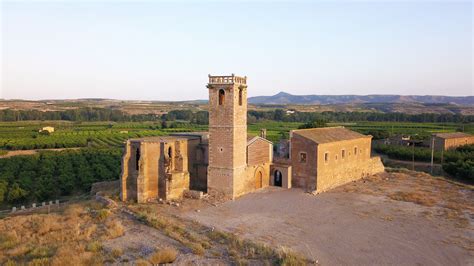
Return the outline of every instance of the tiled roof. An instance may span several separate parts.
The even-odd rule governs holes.
[[[371,138],[371,136],[364,135],[342,127],[327,127],[325,128],[317,128],[297,130],[292,130],[293,134],[297,134],[313,141],[320,144],[323,143],[335,142],[339,141],[356,139],[365,138]]]
[[[247,145],[249,145],[256,141],[260,139],[269,143],[273,145],[274,144],[270,141],[266,139],[259,136],[254,136],[248,135],[247,138]]]
[[[458,138],[472,137],[474,136],[466,133],[460,132],[455,132],[453,133],[439,133],[433,134],[437,137],[445,139]]]

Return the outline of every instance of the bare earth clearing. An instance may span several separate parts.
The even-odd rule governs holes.
[[[221,230],[232,232],[242,237],[264,242],[277,246],[284,245],[302,253],[323,265],[385,265],[389,264],[406,265],[474,265],[474,193],[472,188],[456,184],[421,173],[409,172],[407,173],[386,173],[348,184],[330,192],[317,195],[311,195],[297,189],[285,190],[273,188],[247,195],[235,201],[225,203],[219,206],[182,214],[185,216]]]

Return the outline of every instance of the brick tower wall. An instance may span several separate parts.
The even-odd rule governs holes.
[[[245,178],[247,133],[247,99],[246,86],[242,84],[231,82],[225,83],[212,83],[211,80],[208,86],[209,90],[209,155],[208,178],[208,192],[222,194],[227,198],[233,198],[236,196],[235,191],[236,184]],[[225,93],[222,104],[219,104],[219,95],[221,88]],[[241,102],[239,99],[239,90],[242,90],[242,97]]]

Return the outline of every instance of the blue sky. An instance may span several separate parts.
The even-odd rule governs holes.
[[[138,2],[96,1],[3,1],[1,8],[1,68],[1,98],[50,99],[95,97],[122,99],[163,100],[207,99],[207,74],[235,74],[248,76],[250,96],[274,94],[283,91],[295,94],[396,94],[473,95],[473,2],[428,1],[373,2],[350,1],[290,2],[280,1],[240,2],[236,1],[216,2],[179,2],[145,1]]]

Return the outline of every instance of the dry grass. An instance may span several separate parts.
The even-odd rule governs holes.
[[[178,241],[190,249],[192,253],[202,256],[208,254],[212,257],[225,258],[229,260],[234,264],[242,265],[251,264],[256,261],[260,261],[265,265],[305,265],[309,263],[307,259],[287,249],[277,249],[263,244],[241,239],[234,234],[220,231],[212,230],[199,224],[169,216],[163,214],[157,215],[157,210],[147,206],[134,205],[129,207],[138,214],[139,219],[146,224],[158,229],[170,237]]]
[[[411,192],[405,192],[399,191],[388,195],[388,197],[394,200],[409,202],[412,202],[421,205],[430,207],[434,206],[438,203],[437,198],[433,197],[430,193],[422,192],[423,191]]]
[[[151,263],[144,259],[138,259],[134,261],[133,265],[138,266],[148,266],[152,265]]]
[[[91,242],[86,246],[86,251],[92,252],[96,253],[102,251],[103,248],[102,243],[96,240]]]
[[[99,265],[103,264],[104,257],[117,257],[102,248],[101,241],[121,236],[124,232],[124,226],[112,217],[112,213],[108,210],[104,211],[103,205],[93,202],[82,202],[84,203],[70,205],[61,212],[48,214],[33,214],[9,217],[0,220],[0,265],[12,264],[25,265]]]
[[[150,256],[149,260],[152,264],[156,264],[171,263],[175,261],[179,252],[176,249],[172,248],[165,248],[155,252]]]
[[[463,184],[440,177],[435,177],[425,173],[412,171],[404,169],[388,169],[390,172],[375,175],[366,179],[348,184],[336,189],[337,190],[345,192],[366,194],[378,196],[386,196],[392,200],[410,202],[427,207],[435,207],[430,211],[432,215],[439,216],[456,223],[462,227],[468,226],[469,222],[462,212],[474,213],[474,206],[471,199],[474,198],[474,190],[473,186]],[[436,207],[442,210],[436,212]],[[429,217],[425,213],[423,217]]]
[[[119,248],[116,248],[112,250],[111,254],[114,258],[118,258],[122,256],[124,252],[123,251],[123,250]]]
[[[125,229],[121,222],[119,221],[112,220],[107,222],[106,221],[105,225],[107,228],[107,232],[110,238],[115,238],[119,237],[123,235],[125,231]]]

